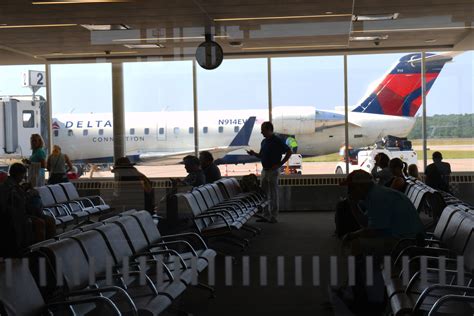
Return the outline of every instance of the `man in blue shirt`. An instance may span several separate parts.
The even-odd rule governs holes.
[[[344,237],[344,242],[351,243],[351,251],[353,255],[380,255],[389,254],[392,248],[400,238],[415,238],[423,235],[424,228],[416,209],[406,195],[398,191],[374,183],[370,174],[361,170],[357,170],[349,174],[345,183],[348,187],[350,201],[358,201],[360,206],[366,211],[368,222],[367,227],[348,234]]]
[[[261,143],[261,148],[258,154],[252,150],[246,152],[249,153],[247,154],[260,158],[263,169],[261,175],[261,185],[267,196],[270,201],[268,210],[268,214],[264,214],[267,218],[262,220],[272,223],[277,223],[278,209],[278,177],[280,168],[290,157],[292,153],[291,149],[285,144],[283,140],[276,136],[273,131],[273,126],[271,122],[267,121],[261,124],[261,133],[265,138]],[[284,158],[282,160],[282,154],[285,154]]]

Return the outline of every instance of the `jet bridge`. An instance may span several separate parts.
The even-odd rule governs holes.
[[[33,101],[30,96],[9,96],[7,97],[0,97],[0,164],[9,160],[21,158],[30,155],[30,136],[35,133],[40,134],[42,126],[41,117],[40,105],[44,98],[37,98]]]

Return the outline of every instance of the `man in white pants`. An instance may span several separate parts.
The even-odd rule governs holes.
[[[287,146],[283,140],[273,134],[273,126],[271,122],[267,121],[261,124],[261,133],[265,138],[261,143],[261,147],[259,153],[254,152],[253,150],[247,151],[247,154],[260,158],[263,168],[261,176],[261,182],[262,188],[270,201],[269,208],[269,214],[265,214],[266,218],[259,221],[274,223],[278,222],[277,218],[279,209],[278,206],[278,177],[280,168],[290,157],[292,153],[291,149]],[[282,154],[285,154],[284,158],[282,160]]]

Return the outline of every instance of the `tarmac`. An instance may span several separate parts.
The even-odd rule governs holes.
[[[177,165],[155,166],[136,166],[138,170],[150,178],[182,177],[186,176],[186,172],[182,164]],[[261,173],[261,163],[252,163],[250,164],[228,165],[219,165],[219,168],[223,176],[238,176],[253,173],[257,175]],[[327,174],[334,174],[336,168],[337,162],[303,162],[302,175]],[[474,159],[470,158],[468,159],[460,159],[444,160],[451,164],[451,168],[453,172],[474,172]],[[108,170],[102,170],[93,172],[92,178],[112,178],[113,174]],[[423,161],[419,159],[418,164],[418,169],[422,171]],[[81,179],[90,178],[90,173],[86,173]],[[427,164],[431,163],[430,159]]]

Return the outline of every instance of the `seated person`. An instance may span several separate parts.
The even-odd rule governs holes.
[[[190,155],[183,157],[183,163],[188,174],[184,179],[175,178],[171,178],[172,182],[179,186],[189,186],[196,187],[202,185],[206,183],[206,179],[201,167],[199,159],[195,156]]]
[[[348,187],[349,199],[353,201],[357,201],[366,212],[368,221],[366,227],[354,232],[348,233],[344,238],[344,244],[348,245],[353,255],[384,255],[389,254],[399,239],[406,238],[416,238],[423,236],[424,228],[417,211],[409,199],[402,193],[380,185],[375,184],[369,173],[361,170],[356,170],[349,174],[345,182]]]
[[[375,162],[373,169],[372,168],[371,173],[376,182],[381,185],[385,185],[392,177],[393,176],[389,168],[389,163],[390,159],[386,154],[382,153],[378,153],[374,158]]]
[[[212,155],[209,151],[202,151],[199,155],[199,159],[202,171],[203,171],[205,177],[206,183],[212,183],[220,179],[221,178],[221,174],[219,169],[215,163],[214,164],[214,159]]]
[[[405,174],[406,167],[406,163],[401,160],[402,159],[396,158],[394,158],[390,161],[389,166],[390,170],[393,175],[392,179],[386,183],[386,186],[398,191],[404,193],[407,185],[406,180],[406,172]]]
[[[33,189],[29,183],[22,183],[26,177],[27,169],[22,163],[15,163],[10,166],[8,178],[0,186],[0,257],[16,257],[21,255],[23,250],[32,243],[51,238],[55,235],[55,222],[53,218],[42,214],[42,204],[37,191]]]
[[[408,166],[408,176],[409,176],[416,179],[417,180],[421,180],[421,176],[419,175],[419,171],[417,166],[416,164],[412,164]]]

